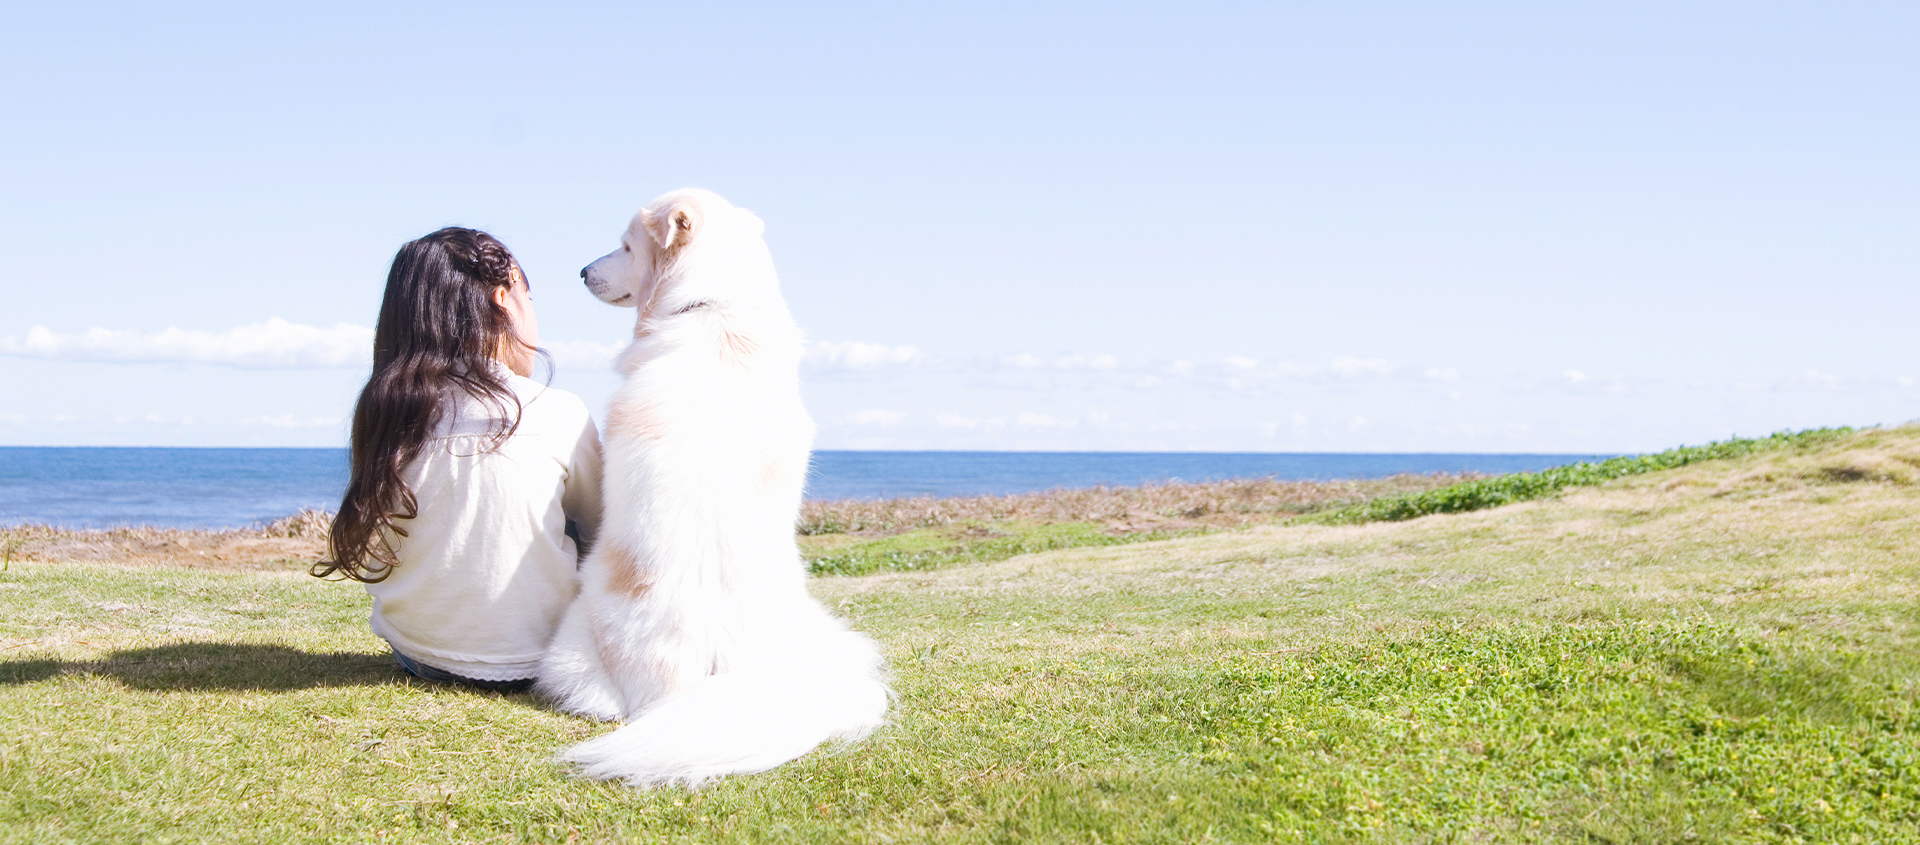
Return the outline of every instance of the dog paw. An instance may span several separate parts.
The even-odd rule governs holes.
[[[613,722],[622,721],[625,714],[624,709],[616,702],[587,697],[574,697],[548,696],[555,709],[568,714],[602,722]]]
[[[587,708],[577,709],[570,711],[575,715],[595,721],[602,722],[625,722],[625,715],[622,711],[609,707],[604,708]]]

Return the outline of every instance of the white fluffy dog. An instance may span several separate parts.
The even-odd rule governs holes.
[[[563,752],[585,775],[642,785],[697,784],[719,776],[769,770],[829,740],[860,740],[884,721],[890,698],[876,644],[839,621],[808,594],[794,532],[815,427],[800,401],[798,372],[803,340],[781,296],[759,218],[710,192],[688,189],[665,194],[633,217],[619,248],[581,271],[589,290],[608,303],[639,308],[634,341],[618,362],[627,379],[611,401],[605,424],[604,518],[600,534],[582,566],[582,586],[542,663],[537,690],[567,711],[626,726]]]

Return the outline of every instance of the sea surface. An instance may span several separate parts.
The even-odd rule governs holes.
[[[0,525],[35,523],[82,529],[138,525],[189,528],[226,528],[262,524],[307,508],[336,509],[349,473],[346,449],[43,447],[0,447]],[[1270,477],[1286,480],[1323,480],[1385,477],[1393,474],[1471,471],[1492,474],[1527,471],[1612,456],[1555,454],[1122,453],[816,451],[807,496],[820,500],[930,496],[998,495],[1100,485],[1132,485],[1175,479],[1193,481]]]

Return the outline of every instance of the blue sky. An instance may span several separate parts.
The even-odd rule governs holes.
[[[706,186],[761,214],[795,315],[813,340],[805,381],[822,448],[1324,451],[1634,451],[1786,428],[1897,423],[1920,416],[1920,342],[1909,327],[1920,300],[1920,17],[1912,5],[1748,3],[977,4],[950,11],[886,5],[785,8],[744,4],[168,6],[52,5],[14,11],[1,37],[0,241],[10,259],[0,317],[0,444],[342,445],[387,262],[401,242],[447,224],[478,226],[501,236],[528,268],[558,384],[599,407],[616,382],[605,366],[633,314],[599,304],[578,285],[577,268],[606,251],[637,206],[676,186]]]

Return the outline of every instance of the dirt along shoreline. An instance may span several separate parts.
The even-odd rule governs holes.
[[[1175,482],[1128,487],[1103,487],[1001,496],[806,502],[796,530],[807,536],[840,535],[870,539],[921,529],[968,523],[1096,523],[1115,534],[1206,528],[1226,528],[1262,523],[1385,495],[1438,488],[1478,475],[1439,473],[1357,481],[1286,481],[1255,479],[1197,483]],[[331,513],[306,510],[261,526],[212,530],[137,526],[87,530],[31,524],[0,528],[0,553],[7,562],[98,562],[222,569],[301,569],[324,557]]]

